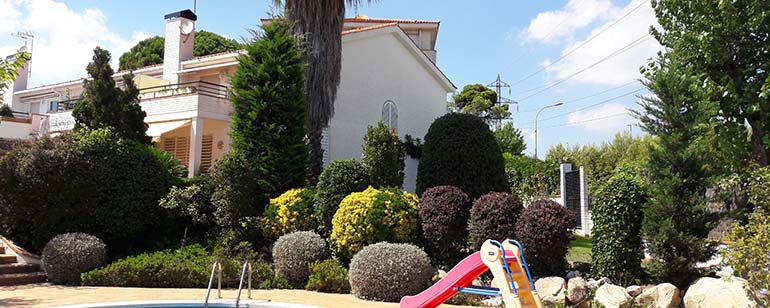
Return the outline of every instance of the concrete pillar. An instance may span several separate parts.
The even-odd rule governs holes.
[[[579,167],[580,185],[580,203],[581,211],[579,219],[581,219],[582,231],[583,236],[591,236],[592,223],[590,215],[589,194],[587,183],[586,175],[583,166]]]
[[[201,165],[202,140],[203,134],[203,119],[197,117],[193,117],[190,127],[191,128],[190,135],[190,147],[188,169],[188,177],[192,178],[197,175]]]
[[[566,173],[572,171],[572,164],[570,163],[562,163],[560,166],[560,196],[561,202],[560,202],[562,206],[566,206],[566,196],[567,192],[566,185]]]

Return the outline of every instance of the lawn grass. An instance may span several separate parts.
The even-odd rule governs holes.
[[[573,239],[570,243],[569,249],[568,251],[567,260],[571,262],[580,262],[591,263],[591,258],[592,240],[589,238],[577,235],[574,235]]]

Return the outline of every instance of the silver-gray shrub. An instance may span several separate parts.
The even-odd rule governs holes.
[[[435,271],[431,265],[427,254],[419,247],[409,244],[396,244],[381,242],[365,247],[353,257],[350,265],[349,276],[352,293],[357,297],[364,299],[397,302],[404,296],[417,294],[430,285],[431,279]]]
[[[94,236],[83,233],[66,233],[58,235],[49,241],[45,246],[43,250],[42,257],[43,268],[48,278],[48,280],[55,284],[80,284],[80,274],[102,266],[106,264],[106,245],[102,240]]]
[[[329,257],[329,253],[326,241],[319,235],[310,231],[297,231],[281,236],[274,244],[272,253],[276,272],[284,277],[294,286],[303,287],[307,281],[309,274],[309,263],[318,260],[322,260]]]

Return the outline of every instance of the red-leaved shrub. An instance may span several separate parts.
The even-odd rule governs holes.
[[[526,260],[530,268],[531,273],[535,276],[562,276],[566,268],[566,257],[571,236],[571,231],[575,226],[576,221],[573,212],[551,200],[540,199],[535,201],[523,210],[516,225],[516,234],[518,239],[524,246]]]
[[[454,186],[436,186],[425,191],[420,199],[419,208],[419,215],[422,222],[422,229],[426,248],[434,263],[441,266],[446,266],[450,268],[465,256],[466,240],[468,233],[466,228],[471,204],[467,195],[461,190]]]
[[[516,239],[516,224],[523,209],[521,200],[516,196],[508,193],[500,192],[492,192],[482,196],[475,201],[470,211],[469,230],[470,241],[472,250],[478,250],[486,239],[492,239],[500,241],[507,239]]]

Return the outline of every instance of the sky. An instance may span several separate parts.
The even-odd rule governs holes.
[[[648,93],[639,81],[642,77],[640,69],[663,48],[649,34],[649,27],[657,25],[649,0],[549,0],[539,1],[382,0],[346,10],[349,18],[357,12],[375,18],[414,19],[437,20],[441,22],[436,46],[438,66],[459,89],[473,83],[490,84],[499,76],[512,87],[503,91],[503,96],[518,102],[510,107],[513,124],[522,130],[527,144],[526,154],[534,153],[534,126],[536,110],[562,101],[561,105],[544,109],[538,116],[538,156],[543,158],[549,147],[560,143],[570,146],[611,141],[616,133],[630,131],[634,135],[643,134],[628,110],[638,109],[639,97]],[[25,42],[9,34],[19,31],[33,31],[35,35],[30,87],[83,77],[94,47],[98,45],[111,51],[115,68],[118,57],[142,39],[163,34],[165,14],[193,7],[193,0],[117,1],[80,0],[67,1],[45,0],[0,0],[0,55],[10,55]],[[196,29],[209,31],[239,40],[249,36],[249,29],[258,29],[259,19],[268,16],[272,9],[273,0],[198,0]]]

